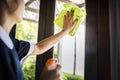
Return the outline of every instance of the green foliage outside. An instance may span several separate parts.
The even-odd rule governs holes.
[[[38,25],[37,23],[33,23],[25,21],[22,22],[17,25],[16,32],[16,38],[20,40],[23,40],[28,41],[34,43],[38,42],[37,41]]]
[[[58,56],[58,52],[56,51],[54,51],[54,58],[56,58],[57,60]]]
[[[24,72],[25,80],[35,80],[35,66],[36,60],[36,56],[30,56],[22,66],[23,72]]]
[[[38,29],[37,25],[38,27],[37,23],[32,23],[24,21],[23,22],[18,24],[17,26],[18,26],[16,30],[16,38],[20,40],[23,40],[28,41],[34,43],[38,42],[37,41],[37,35]],[[35,68],[36,60],[36,56],[30,56],[25,62],[22,66],[23,71],[25,78],[25,80],[35,80]],[[66,73],[63,73],[62,77],[63,76],[62,80],[84,80],[82,76],[74,75]],[[57,58],[58,58],[57,51],[54,52],[54,57]]]
[[[84,80],[84,77],[79,75],[75,75],[67,73],[63,73],[63,79],[61,80]]]

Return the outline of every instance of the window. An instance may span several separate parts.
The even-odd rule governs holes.
[[[77,78],[83,80],[84,76],[84,58],[85,48],[84,50],[85,44],[85,23],[84,20],[80,27],[78,31],[77,32],[76,36],[72,37],[69,36],[69,35],[63,38],[59,43],[55,45],[54,50],[54,57],[59,59],[59,61],[62,66],[63,78],[62,80],[66,80],[65,79],[70,77],[71,76],[75,77],[77,80]],[[34,1],[34,0],[31,2],[32,1],[27,1],[25,11],[23,17],[24,15],[24,21],[16,26],[19,26],[17,27],[16,38],[20,40],[25,40],[30,42],[35,43],[37,42],[38,34],[37,36],[38,28],[38,22],[39,14],[38,16],[39,10],[39,5],[40,7],[39,0]],[[33,56],[29,58],[28,59],[23,65],[23,69],[25,76],[25,80],[29,80],[30,79],[34,80],[35,78],[35,70],[36,56]],[[59,14],[63,7],[63,3],[56,1],[56,8],[55,17]],[[59,32],[59,27],[58,29],[55,25],[55,33]],[[47,14],[43,15],[44,17],[48,14],[46,13]],[[71,75],[74,74],[75,74],[75,76]],[[45,2],[44,0],[43,2]],[[46,19],[45,20],[46,22]],[[69,48],[66,48],[67,47]],[[71,64],[68,64],[69,63]]]
[[[83,21],[78,30],[75,36],[71,37],[70,35],[65,36],[59,43],[55,45],[54,50],[54,56],[56,59],[57,57],[59,61],[62,66],[63,79],[61,80],[64,80],[64,76],[65,78],[68,74],[72,76],[72,74],[77,75],[79,75],[77,76],[73,76],[77,78],[79,76],[79,79],[82,80],[84,79],[84,63],[85,47],[85,21]],[[65,4],[58,1],[56,1],[55,18],[57,17],[63,8],[63,4]],[[60,30],[57,26],[56,24],[55,26],[54,32],[55,30],[54,34],[55,32],[55,34],[59,32]]]

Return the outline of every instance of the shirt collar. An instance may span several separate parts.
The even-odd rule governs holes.
[[[12,41],[7,32],[3,29],[1,25],[0,26],[0,39],[6,44],[8,48],[13,49],[13,45]]]

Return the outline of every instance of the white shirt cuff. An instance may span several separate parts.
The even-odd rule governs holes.
[[[20,60],[20,64],[23,64],[26,60],[32,53],[34,49],[34,47],[35,45],[31,43],[30,44],[30,48],[26,56],[24,57]]]

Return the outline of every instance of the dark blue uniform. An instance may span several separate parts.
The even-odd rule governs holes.
[[[31,45],[27,42],[23,41],[19,41],[14,38],[11,36],[12,42],[13,40],[14,47],[13,49],[9,49],[4,42],[0,39],[0,80],[24,80],[24,78],[20,63],[19,61],[24,57],[26,56],[29,50],[30,46]]]

